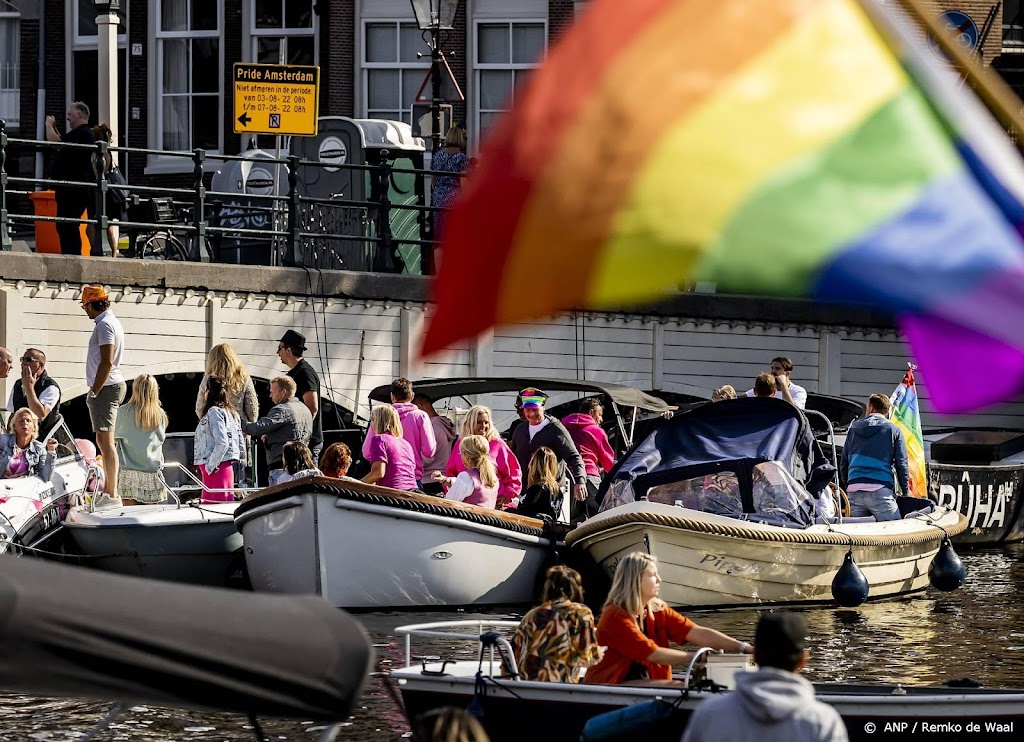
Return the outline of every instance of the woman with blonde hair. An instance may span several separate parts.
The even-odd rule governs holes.
[[[363,478],[363,482],[401,490],[413,491],[419,489],[415,474],[416,454],[413,448],[402,436],[402,427],[398,414],[391,405],[379,405],[371,410],[370,421],[374,436],[370,444],[367,459],[371,464],[371,471]]]
[[[490,460],[488,442],[483,436],[471,435],[460,439],[460,453],[465,469],[454,479],[435,471],[435,481],[439,481],[446,490],[446,499],[491,508],[496,506],[498,487],[498,481],[494,463]]]
[[[253,423],[259,418],[259,403],[253,382],[231,345],[224,342],[211,348],[208,354],[204,375],[198,390],[195,408],[197,418],[202,418],[205,400],[210,376],[217,376],[224,381],[227,399],[243,421]],[[241,459],[233,465],[235,482],[242,486],[249,481],[246,472],[246,467],[249,462],[249,445],[250,437],[245,435]]]
[[[44,445],[37,440],[39,432],[39,418],[29,407],[21,407],[12,414],[8,427],[10,432],[0,435],[0,478],[5,479],[34,475],[46,482],[50,480],[54,468],[57,443],[55,438],[48,439]]]
[[[118,491],[124,505],[131,505],[155,503],[165,499],[167,490],[161,472],[164,461],[162,448],[166,435],[168,418],[160,403],[158,383],[151,374],[139,374],[132,383],[132,395],[127,404],[119,411],[115,426],[115,443],[121,464],[118,476]]]
[[[688,664],[692,658],[691,653],[670,647],[670,642],[680,646],[688,642],[733,653],[753,653],[752,646],[715,630],[700,626],[672,609],[658,598],[661,582],[655,557],[642,552],[632,552],[618,562],[611,587],[603,608],[597,630],[598,643],[607,648],[600,663],[587,671],[584,683],[620,684],[634,681],[671,680],[672,666]]]
[[[558,472],[558,460],[551,448],[539,447],[531,459],[528,470],[526,491],[522,496],[516,512],[531,517],[547,516],[554,520],[558,518],[562,502],[562,494],[559,487]]]
[[[492,412],[487,406],[475,405],[469,409],[461,424],[460,439],[456,441],[444,472],[447,477],[453,478],[466,469],[460,451],[461,439],[473,435],[479,435],[487,440],[490,460],[495,466],[498,482],[498,489],[496,507],[502,509],[512,505],[522,490],[522,469],[517,459],[508,446],[500,437],[492,422]]]

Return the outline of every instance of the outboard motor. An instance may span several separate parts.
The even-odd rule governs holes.
[[[870,585],[864,574],[856,564],[851,547],[845,556],[843,564],[838,571],[832,583],[832,594],[837,603],[841,606],[851,608],[861,605],[868,597]]]
[[[962,586],[965,580],[965,568],[961,560],[953,548],[949,537],[945,536],[939,549],[928,571],[929,580],[931,585],[944,592],[950,592]]]

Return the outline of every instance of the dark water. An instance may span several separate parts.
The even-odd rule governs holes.
[[[934,684],[970,676],[990,687],[1024,687],[1024,559],[1024,547],[1018,545],[1003,549],[960,554],[968,570],[968,584],[956,593],[944,594],[932,590],[906,599],[869,604],[849,611],[820,608],[804,610],[812,632],[812,657],[808,671],[809,679],[827,681],[883,681],[910,684]],[[95,739],[146,742],[169,740],[250,741],[256,738],[246,719],[230,715],[194,712],[135,705]],[[75,700],[51,700],[0,694],[0,741],[69,740],[81,737],[109,709],[109,704]],[[398,740],[408,736],[408,727],[400,708],[386,691],[384,677],[372,677],[338,739],[347,740]],[[382,670],[404,663],[404,644],[392,631],[402,624],[481,616],[485,613],[370,613],[359,616],[374,641]],[[740,638],[751,639],[758,612],[751,610],[691,612],[697,621]],[[306,720],[259,719],[267,740],[315,740],[323,726]],[[414,645],[422,652],[466,659],[475,650],[438,643]],[[497,612],[485,614],[491,618],[519,618],[518,614]]]

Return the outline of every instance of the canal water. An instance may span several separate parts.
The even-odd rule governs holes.
[[[815,681],[879,681],[909,684],[941,684],[953,679],[972,678],[990,687],[1024,687],[1024,547],[1017,545],[1002,549],[961,553],[969,574],[966,586],[955,593],[943,594],[933,590],[904,599],[867,604],[857,609],[814,608],[802,610],[810,625],[812,656],[806,676]],[[96,740],[147,742],[162,740],[198,740],[224,742],[250,742],[256,738],[245,717],[135,705],[100,734]],[[72,740],[83,736],[111,705],[84,700],[46,699],[0,694],[0,741]],[[384,677],[370,677],[352,716],[345,721],[340,740],[399,740],[410,736],[403,713],[386,689]],[[484,614],[463,612],[400,613],[396,612],[363,613],[359,616],[374,641],[381,671],[404,662],[404,643],[394,635],[394,627],[409,623],[479,617],[519,619],[518,613],[495,611]],[[698,622],[740,638],[751,640],[758,613],[754,610],[690,612]],[[265,718],[259,720],[267,740],[315,740],[323,726],[312,721]],[[467,659],[474,650],[441,642],[417,646],[420,653]]]

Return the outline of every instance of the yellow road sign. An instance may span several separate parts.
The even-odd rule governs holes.
[[[234,133],[310,136],[317,135],[318,113],[319,70],[317,66],[253,64],[248,63],[235,63],[233,67],[234,95]]]

